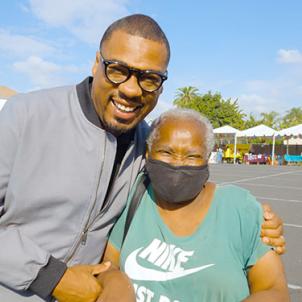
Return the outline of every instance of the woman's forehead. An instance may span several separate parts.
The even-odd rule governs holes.
[[[184,139],[198,141],[202,144],[204,135],[204,130],[202,126],[198,121],[190,119],[180,118],[167,118],[159,125],[158,134],[158,140],[163,141],[170,141],[175,143],[179,140],[186,140]]]

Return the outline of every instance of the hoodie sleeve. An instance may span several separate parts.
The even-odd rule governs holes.
[[[62,262],[54,258],[46,251],[37,245],[34,240],[28,237],[19,230],[17,223],[12,222],[3,224],[2,222],[7,210],[9,196],[7,196],[7,189],[10,184],[10,177],[14,169],[15,159],[18,153],[18,148],[22,142],[22,136],[23,130],[26,126],[26,107],[22,101],[22,97],[15,97],[7,101],[0,113],[0,242],[1,246],[0,251],[0,283],[15,290],[25,290],[30,289],[41,297],[45,297],[50,294],[66,270],[66,265]]]

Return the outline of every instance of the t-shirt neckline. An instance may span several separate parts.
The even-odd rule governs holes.
[[[156,203],[153,189],[150,184],[147,191],[146,201],[150,204],[151,210],[151,214],[156,222],[159,226],[166,236],[170,237],[173,242],[185,242],[195,240],[195,237],[203,233],[202,236],[205,240],[208,236],[206,235],[208,234],[207,229],[212,226],[211,221],[215,214],[215,210],[216,206],[219,188],[216,186],[212,201],[208,210],[204,218],[200,223],[196,230],[192,234],[184,236],[179,236],[173,233],[173,231],[166,225],[159,212]]]

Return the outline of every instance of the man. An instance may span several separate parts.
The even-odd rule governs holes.
[[[11,99],[0,113],[0,241],[0,301],[41,301],[54,297],[60,301],[95,301],[101,290],[94,276],[105,270],[104,265],[87,265],[99,263],[111,228],[124,207],[130,188],[143,164],[144,149],[147,126],[143,119],[154,107],[162,90],[162,84],[167,78],[167,67],[170,55],[169,44],[163,32],[154,20],[144,15],[133,15],[114,22],[105,32],[92,70],[93,78],[89,78],[76,86],[56,88],[17,96]]]

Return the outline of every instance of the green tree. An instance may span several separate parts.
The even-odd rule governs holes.
[[[298,107],[293,107],[293,108],[287,111],[287,112],[282,119],[280,124],[280,128],[286,128],[294,126],[302,123],[302,108]]]
[[[244,129],[246,129],[254,127],[261,124],[262,122],[262,121],[258,119],[251,113],[246,117],[246,118],[244,122]]]
[[[230,98],[226,100],[223,99],[220,93],[215,93],[213,94],[209,91],[208,93],[201,95],[196,88],[195,88],[191,86],[178,89],[178,93],[174,102],[175,105],[182,108],[188,108],[193,109],[199,112],[208,117],[212,124],[214,128],[220,127],[225,125],[229,125],[236,128],[242,129],[244,125],[243,119],[244,115],[239,108],[237,100],[234,101]]]
[[[195,98],[199,96],[199,93],[197,88],[192,86],[187,86],[189,87],[185,87],[177,89],[176,96],[175,101],[174,99],[174,104],[179,107],[183,108],[187,108],[186,106],[190,104]]]
[[[280,117],[279,113],[275,112],[276,111],[272,111],[268,113],[261,113],[262,120],[261,118],[261,123],[267,126],[275,129],[279,128],[280,121]]]

